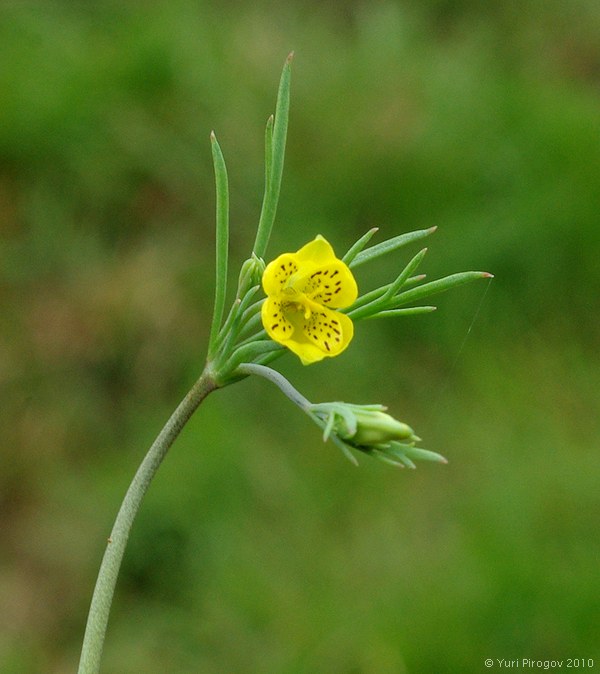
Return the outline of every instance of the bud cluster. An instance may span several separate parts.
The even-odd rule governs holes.
[[[439,454],[414,446],[420,439],[409,426],[386,413],[387,408],[381,405],[359,405],[341,402],[311,404],[308,413],[323,429],[323,440],[332,439],[353,462],[356,462],[349,449],[358,450],[395,466],[415,468],[414,460],[424,460],[447,463],[446,459]]]

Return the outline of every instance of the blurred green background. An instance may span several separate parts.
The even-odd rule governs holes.
[[[374,674],[484,672],[484,658],[593,658],[600,667],[600,369],[598,365],[600,287],[600,6],[596,0],[304,2],[213,5],[189,1],[71,3],[63,2],[4,2],[0,10],[0,462],[0,671],[4,674],[61,674],[75,671],[93,583],[118,504],[146,448],[202,368],[212,302],[214,190],[208,133],[215,128],[228,163],[232,196],[232,269],[238,268],[252,246],[262,192],[263,131],[286,54],[295,49],[288,151],[278,221],[268,255],[296,249],[319,232],[341,253],[368,228],[379,225],[382,238],[438,224],[423,269],[431,278],[472,268],[492,271],[497,278],[440,295],[435,315],[361,324],[345,356],[305,368],[288,355],[276,364],[309,399],[384,403],[451,462],[400,472],[364,457],[356,469],[269,383],[250,379],[211,396],[184,430],[152,486],[133,529],[108,629],[104,673]],[[391,278],[418,248],[412,247],[357,275],[361,289]]]

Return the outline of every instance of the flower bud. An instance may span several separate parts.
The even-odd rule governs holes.
[[[383,411],[367,409],[358,409],[354,414],[356,421],[356,432],[351,436],[344,438],[359,446],[375,446],[388,443],[392,441],[406,441],[411,442],[417,439],[412,429],[406,424],[395,419],[391,416]]]
[[[250,288],[256,285],[260,285],[261,279],[265,269],[265,262],[253,253],[251,257],[244,261],[241,268],[239,276],[237,297],[241,298]]]
[[[358,405],[340,402],[324,403],[312,406],[312,411],[320,418],[327,421],[325,428],[325,440],[331,433],[345,442],[357,448],[368,448],[386,445],[393,441],[408,443],[413,443],[420,440],[408,425],[395,419],[385,412],[385,407],[381,405]]]
[[[330,403],[308,404],[306,410],[324,431],[323,436],[324,441],[330,439],[340,448],[350,461],[357,463],[350,450],[358,450],[394,466],[415,468],[414,460],[422,460],[447,463],[446,459],[439,454],[414,446],[420,440],[408,425],[395,419],[385,412],[386,408],[381,405],[358,405],[341,402],[328,402]]]

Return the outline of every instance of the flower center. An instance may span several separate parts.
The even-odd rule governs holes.
[[[281,304],[281,309],[291,321],[293,315],[302,314],[305,320],[307,320],[312,316],[312,312],[307,302],[295,300],[284,300]],[[299,295],[295,290],[293,295]]]

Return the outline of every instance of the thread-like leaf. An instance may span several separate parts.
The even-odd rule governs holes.
[[[438,308],[434,306],[419,306],[415,307],[384,310],[365,317],[369,319],[374,318],[387,318],[404,316],[417,315],[433,312]]]
[[[270,188],[270,184],[272,176],[273,143],[273,134],[274,118],[271,114],[267,121],[265,132],[265,194]]]
[[[280,190],[284,161],[289,112],[290,88],[292,52],[287,58],[282,73],[279,86],[272,133],[268,130],[269,124],[267,122],[266,146],[271,145],[271,160],[270,165],[266,170],[267,177],[264,196],[253,253],[260,258],[264,257],[275,218]],[[270,152],[266,147],[266,153]]]
[[[226,293],[227,279],[229,231],[229,196],[227,171],[223,155],[214,133],[211,132],[211,141],[216,187],[216,269],[215,300],[209,342],[209,356],[213,355],[223,316]]]
[[[341,260],[346,264],[350,265],[357,255],[362,251],[364,247],[378,230],[380,228],[374,227],[368,231],[361,237],[351,247]]]
[[[395,308],[407,303],[417,301],[434,294],[440,293],[471,281],[484,278],[494,278],[489,272],[472,271],[455,274],[427,283],[399,294],[393,299],[393,307]]]
[[[424,230],[418,230],[400,235],[369,248],[359,253],[349,265],[352,269],[356,267],[393,251],[403,246],[426,237],[436,231],[437,227],[432,227]]]

